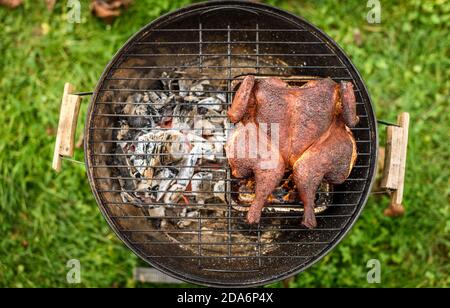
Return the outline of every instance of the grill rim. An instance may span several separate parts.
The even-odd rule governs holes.
[[[369,92],[362,76],[343,49],[329,36],[322,30],[304,18],[279,8],[265,4],[236,0],[229,0],[225,1],[216,0],[189,5],[162,15],[144,26],[130,37],[114,55],[104,69],[97,83],[87,109],[84,131],[85,138],[84,147],[84,153],[86,169],[89,185],[104,219],[117,236],[132,252],[151,266],[172,277],[186,282],[209,287],[223,287],[230,288],[242,286],[249,287],[257,287],[277,282],[306,270],[321,260],[327,255],[345,238],[360,216],[366,204],[374,183],[378,160],[378,132],[374,105]],[[151,260],[121,232],[104,205],[103,201],[95,184],[93,169],[93,161],[91,133],[91,124],[95,115],[94,110],[98,96],[106,79],[113,68],[114,64],[120,63],[120,57],[140,38],[148,31],[162,23],[167,23],[187,13],[191,14],[197,11],[206,10],[215,8],[238,8],[246,10],[259,9],[276,17],[286,19],[300,27],[302,22],[306,24],[327,41],[335,54],[340,54],[346,66],[352,70],[360,82],[361,92],[366,94],[367,104],[371,107],[366,110],[368,118],[372,120],[368,125],[371,135],[370,159],[367,180],[371,182],[366,185],[359,201],[359,205],[350,221],[333,240],[329,243],[327,248],[318,255],[313,257],[305,263],[292,268],[288,271],[276,273],[270,277],[265,277],[255,282],[220,282],[186,276],[177,271],[162,264],[155,260]]]

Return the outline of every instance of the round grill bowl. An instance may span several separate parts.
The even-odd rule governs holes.
[[[283,11],[266,5],[234,1],[214,1],[190,6],[163,16],[143,28],[122,47],[105,69],[97,85],[88,110],[85,129],[85,158],[90,184],[100,209],[108,223],[122,241],[141,258],[157,269],[183,281],[210,286],[259,286],[277,281],[304,270],[322,258],[338,244],[356,221],[369,195],[376,165],[377,141],[376,121],[368,93],[361,77],[349,59],[335,42],[320,30],[305,20]],[[170,80],[164,72],[179,79],[194,79],[200,76],[217,86],[215,91],[224,93],[226,105],[231,103],[233,95],[232,80],[237,76],[248,74],[291,76],[330,77],[336,81],[347,80],[354,84],[360,123],[352,130],[357,142],[358,159],[348,179],[342,184],[333,187],[327,209],[317,215],[318,227],[310,231],[300,225],[302,213],[298,211],[265,212],[260,225],[252,228],[245,223],[245,214],[234,207],[229,196],[234,193],[232,186],[226,185],[230,190],[225,201],[207,201],[197,216],[191,217],[192,223],[181,228],[176,225],[184,207],[194,207],[200,204],[178,205],[141,201],[137,204],[132,200],[122,198],[123,182],[138,183],[146,178],[126,180],[130,171],[122,155],[117,153],[118,135],[122,119],[132,119],[123,114],[123,108],[131,95],[151,90],[162,93],[161,81]],[[155,205],[171,207],[160,217],[151,210]],[[227,183],[231,182],[228,166],[224,162],[221,178]],[[134,125],[135,131],[151,129]],[[170,228],[160,226],[164,219]],[[291,206],[301,208],[301,203]]]

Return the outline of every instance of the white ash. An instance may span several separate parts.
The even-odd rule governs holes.
[[[222,111],[223,107],[223,101],[217,96],[215,97],[209,97],[201,100],[197,102],[198,107],[204,108],[206,109],[210,109],[218,112]]]
[[[180,211],[174,212],[181,217],[198,217],[199,209],[195,207],[184,207],[188,205],[204,204],[208,202],[225,203],[223,168],[208,168],[204,167],[212,164],[218,167],[224,165],[224,143],[226,139],[226,94],[217,93],[218,89],[212,85],[209,80],[202,78],[195,80],[164,72],[161,76],[161,88],[132,94],[127,98],[126,103],[119,111],[125,115],[118,121],[119,127],[115,136],[119,142],[115,153],[126,154],[115,158],[118,164],[130,166],[120,170],[120,176],[136,180],[119,180],[123,203],[145,204],[150,216],[164,217],[170,208],[183,207]],[[179,228],[185,228],[191,224],[194,219],[180,219],[174,224]],[[160,227],[168,226],[168,220],[160,220]]]

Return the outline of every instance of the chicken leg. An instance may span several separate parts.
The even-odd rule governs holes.
[[[339,121],[331,126],[329,130],[314,144],[298,158],[293,167],[293,176],[301,200],[304,206],[304,214],[302,224],[309,228],[313,228],[317,225],[314,213],[314,202],[315,194],[321,182],[324,178],[329,184],[340,184],[345,181],[351,171],[357,157],[356,150],[356,144],[350,130],[346,129],[343,122]]]
[[[247,123],[249,124],[239,126],[233,134],[231,139],[225,147],[228,159],[231,167],[233,177],[248,177],[254,175],[256,183],[255,192],[255,197],[249,209],[247,216],[247,220],[251,225],[259,222],[262,210],[268,197],[280,182],[284,174],[285,168],[285,164],[277,148],[272,145],[266,135],[256,128],[255,123]]]

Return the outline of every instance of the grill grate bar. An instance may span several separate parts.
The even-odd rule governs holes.
[[[157,128],[158,131],[181,131],[185,132],[198,131],[202,131],[205,129],[201,128],[196,129],[172,128],[164,128],[160,127],[162,128]],[[89,129],[93,131],[100,130],[122,130],[122,128],[118,127],[93,127]],[[356,128],[351,128],[352,131],[368,131],[371,129],[364,127],[354,127]],[[235,129],[233,128],[223,128],[225,129],[218,130],[212,129],[207,129],[212,132],[232,131]],[[129,127],[131,128],[127,128],[127,130],[149,130],[149,128],[147,127]]]
[[[93,140],[93,143],[132,143],[137,144],[141,143],[148,144],[156,143],[161,144],[184,144],[187,142],[185,141],[156,141],[136,140]],[[205,141],[202,140],[198,141],[193,140],[188,142],[190,144],[205,144]],[[225,142],[223,141],[208,141],[212,144],[225,144]],[[371,140],[356,140],[356,143],[366,143],[371,142]],[[176,153],[175,151],[175,154],[180,155],[178,154],[189,156],[195,155],[197,154],[183,153]],[[144,156],[147,154],[135,154],[138,156]],[[165,156],[163,155],[157,154],[160,156]]]
[[[235,53],[230,56],[237,57],[248,57],[250,58],[254,56],[274,56],[283,57],[287,56],[298,57],[318,57],[316,56],[325,57],[338,57],[334,54],[330,53],[260,53],[258,52],[254,54],[248,54],[242,53],[244,54]],[[168,57],[175,56],[173,57],[189,56],[191,57],[199,55],[196,53],[165,53],[161,54],[149,53],[131,53],[126,55],[126,57],[159,57],[161,56]],[[209,57],[225,57],[229,55],[225,53],[221,53],[213,54],[203,53],[202,56]],[[258,45],[260,44],[256,43]]]
[[[141,77],[143,78],[137,77],[109,77],[105,80],[153,80],[174,81],[181,80],[186,81],[193,80],[197,80],[200,78],[190,78],[182,77],[184,78],[168,77]],[[283,79],[281,80],[296,82],[306,82],[312,80],[316,80],[325,77],[304,76],[306,77],[302,78],[301,77],[293,79],[288,76],[283,75],[279,75],[273,74],[275,75],[270,75]],[[212,81],[243,80],[246,74],[240,76],[223,78],[219,78],[209,77],[204,79]],[[343,80],[354,81],[353,77],[349,77],[343,76],[344,77],[334,76],[328,76],[333,80],[337,81],[338,80]],[[360,91],[359,89],[355,88],[354,91]],[[123,69],[119,67],[117,70]],[[260,75],[260,77],[264,77],[264,75]],[[286,68],[284,67],[277,67],[280,68]]]
[[[133,156],[142,157],[150,157],[159,156],[163,157],[166,156],[170,156],[172,155],[168,153],[154,154],[134,154],[114,153],[94,153],[93,156],[105,157],[135,157]],[[173,153],[179,156],[188,156],[188,157],[193,155],[195,154],[185,153]],[[224,156],[220,156],[216,155],[214,156],[216,160],[224,160],[227,158]],[[203,156],[207,156],[210,154],[206,154]],[[171,167],[175,168],[178,166],[173,166]]]
[[[111,117],[125,117],[129,118],[131,117],[152,118],[161,118],[161,116],[153,115],[134,115],[114,114],[105,114],[101,113],[99,114],[95,114],[92,116]],[[200,116],[173,116],[167,115],[169,116],[165,116],[165,118],[180,118],[180,117],[185,119],[212,118],[221,118],[225,119],[228,117],[225,115],[217,116],[213,116],[209,115],[209,116],[204,115]],[[361,118],[367,118],[367,115],[357,115]]]
[[[220,269],[206,268],[202,268],[203,271],[211,272],[228,273],[253,273],[258,272],[262,269],[259,268],[255,269],[248,269],[244,270],[236,269]]]
[[[192,255],[157,255],[155,256],[149,255],[144,256],[149,259],[153,258],[182,259],[195,259],[199,258],[206,259],[224,259],[228,260],[239,259],[254,259],[258,258],[271,259],[311,259],[316,257],[316,255],[304,256],[298,255],[286,256],[280,255],[268,256],[270,255],[254,256],[238,256],[218,255],[214,256],[214,255],[207,256],[207,255],[198,256]],[[237,271],[240,272],[248,272],[246,271]],[[224,271],[227,272],[229,271]]]
[[[231,219],[237,220],[241,220],[245,217],[237,217],[209,216],[190,217],[170,216],[169,215],[163,216],[149,216],[151,215],[135,216],[130,215],[126,216],[119,216],[111,216],[111,218],[118,219],[164,219],[195,220],[199,219],[210,220],[226,220]],[[345,218],[350,217],[354,214],[335,214],[337,215],[329,214],[317,214],[316,217],[329,218]],[[276,219],[298,219],[303,217],[303,215],[281,215],[277,214]],[[269,219],[273,219],[273,217],[260,217],[262,218]]]
[[[122,88],[112,88],[110,89],[100,89],[100,91],[113,91],[136,92],[144,92],[167,93],[177,93],[184,92],[186,91],[180,90],[170,90],[154,89],[148,90],[150,89],[144,89]],[[198,92],[209,93],[217,93],[221,94],[230,93],[236,93],[236,91],[234,90],[203,90]],[[119,104],[124,103],[132,105],[140,105],[145,104],[149,105],[149,104],[157,106],[162,106],[166,104],[167,103],[139,103],[117,102],[106,102],[108,103],[115,104]],[[212,104],[215,105],[229,105],[232,103],[218,103],[216,104]],[[191,107],[193,103],[179,103],[182,104],[189,104]],[[196,97],[205,97],[208,95],[200,95]],[[199,105],[208,105],[203,103],[202,103]]]
[[[308,30],[304,29],[293,29],[289,28],[285,29],[279,28],[280,29],[272,28],[263,29],[265,28],[258,29],[248,28],[229,28],[231,29],[225,28],[203,28],[202,31],[205,32],[229,32],[227,31],[234,32],[239,32],[243,31],[248,32],[299,32],[309,32]],[[182,31],[182,32],[186,31],[191,32],[197,32],[199,28],[176,28],[172,29],[166,28],[162,28],[160,29],[152,29],[148,32],[177,32]]]
[[[148,193],[169,192],[167,193],[176,192],[180,192],[176,190],[145,190],[139,191],[135,190],[117,189],[101,189],[97,191],[104,193],[105,192],[125,192],[144,193]],[[207,191],[199,191],[195,192],[189,191],[185,191],[184,190],[183,195],[188,196],[194,196],[197,194],[202,194],[221,193],[240,194],[242,193],[238,191],[228,190],[221,190],[223,191],[215,190],[209,190]],[[317,194],[359,194],[363,192],[364,191],[353,191],[347,190],[345,191],[337,191],[321,192],[317,192]],[[253,191],[249,191],[245,193],[253,193]]]
[[[174,178],[160,177],[162,178],[144,177],[139,178],[129,177],[94,177],[95,180],[130,180],[139,181],[160,180],[169,180]],[[222,179],[222,181],[229,182],[238,182],[242,180],[245,180],[245,178],[233,178],[229,179]],[[347,181],[367,181],[367,178],[352,178],[350,177],[345,180]],[[191,178],[178,178],[178,177],[175,179],[180,180],[191,180]],[[287,178],[282,178],[281,182],[282,181],[290,180]]]
[[[125,66],[119,67],[116,69],[130,70],[130,69],[134,70],[139,69],[139,70],[150,69],[183,69],[202,68],[198,65],[179,65],[177,66]],[[337,65],[329,66],[319,66],[297,65],[295,66],[287,65],[281,67],[284,69],[348,69],[344,66],[335,66]],[[244,66],[230,66],[229,69],[254,69],[255,66],[246,65]],[[229,66],[217,65],[208,66],[208,69],[227,69]],[[264,65],[259,68],[271,68],[280,69],[280,66],[268,65]],[[231,55],[229,57],[231,60]]]
[[[194,166],[178,166],[176,167],[178,169],[185,168],[194,168],[200,171],[207,171],[211,170],[218,171],[223,170],[224,172],[226,171],[222,169],[230,170],[228,166],[217,165],[219,166],[206,166],[202,167]],[[131,166],[127,165],[95,165],[97,166],[92,166],[92,168],[128,168]],[[159,165],[157,166],[143,165],[138,166],[144,168],[148,167],[152,167],[153,169],[168,168],[175,168],[173,165]],[[367,168],[370,166],[366,165],[354,165],[353,168]],[[362,156],[366,155],[367,156],[371,154],[369,153],[358,153],[358,155]]]
[[[309,246],[317,245],[319,246],[324,245],[328,245],[332,242],[303,242],[301,241],[297,242],[282,242],[268,243],[260,242],[262,243],[242,242],[233,242],[233,245],[236,246],[246,245],[255,246],[260,244],[262,246],[287,245],[311,245]],[[136,242],[131,242],[132,244],[143,245],[189,245],[194,246],[199,244],[196,242],[182,242],[154,241],[140,241]],[[221,246],[229,244],[225,242],[208,242],[206,243],[202,243],[202,245],[209,246]]]
[[[175,155],[180,156],[192,156],[197,154],[185,153],[178,153],[174,152],[173,154],[171,153],[150,154],[135,154],[115,153],[108,153],[94,154],[94,156],[122,156],[129,157],[134,156],[145,157],[160,156],[162,157],[167,156],[171,156],[175,154]],[[215,155],[215,159],[224,159],[227,158],[223,156],[219,156]],[[175,168],[178,166],[172,166]],[[219,143],[217,142],[212,142],[215,143]]]
[[[97,104],[104,105],[131,105],[135,106],[144,105],[159,106],[163,106],[167,104],[163,103],[135,103],[129,102],[131,103],[125,102],[114,102],[110,101],[112,102],[100,102]],[[177,105],[182,106],[193,106],[193,104],[196,104],[201,107],[206,106],[228,106],[231,104],[227,103],[200,103],[200,105],[197,101],[196,103],[177,103]],[[363,103],[359,102],[355,103],[358,105],[364,105]],[[220,92],[223,93],[225,92]]]
[[[173,77],[141,77],[143,78],[137,77],[110,77],[105,80],[140,80],[173,81],[195,81],[199,79],[197,76],[197,78],[181,77],[183,78]],[[324,77],[305,76],[303,77],[299,76],[298,78],[292,78],[292,76],[279,75],[271,75],[279,78],[286,81],[297,82],[307,82],[311,80],[316,80]],[[219,78],[213,77],[203,78],[206,80],[212,81],[243,80],[245,75],[240,76],[235,77],[227,78],[229,77],[223,78]],[[340,80],[344,78],[347,80],[354,80],[350,77],[330,77],[331,79],[336,80]],[[264,77],[264,75],[259,75],[260,77]]]
[[[105,204],[112,205],[129,205],[146,207],[163,206],[167,207],[180,206],[180,203],[163,202],[165,203],[157,202],[105,202]],[[229,206],[229,203],[206,203],[202,204],[182,204],[183,208],[189,208],[187,209],[193,208],[220,207],[225,207]],[[274,204],[268,203],[265,207],[276,208],[278,207],[283,208],[303,208],[303,204]],[[329,207],[352,207],[358,205],[357,203],[341,203],[335,204],[331,203],[326,205]]]
[[[199,52],[198,56],[199,60],[200,71],[203,72],[203,66],[202,45],[202,39],[203,41],[202,34],[202,24],[203,23],[199,22],[199,28],[198,32],[199,38]],[[202,254],[202,245],[201,247],[202,241],[202,219],[200,215],[199,214],[198,221],[198,255],[201,256]],[[201,259],[198,259],[198,267],[202,269]]]
[[[227,78],[228,76],[227,85],[227,89],[230,90],[231,88],[231,79],[232,75],[231,70],[231,36],[230,25],[227,25],[227,30],[228,28],[227,35]],[[232,228],[231,223],[232,211],[231,204],[232,203],[228,202],[227,213],[228,221],[227,225],[228,231],[228,256],[231,256],[232,248],[231,244],[232,240],[232,236],[231,231]],[[232,100],[232,93],[227,92],[226,100],[227,98],[227,103],[231,104]],[[231,178],[230,170],[227,167],[227,178]],[[231,194],[227,192],[227,200],[231,200]]]
[[[147,230],[142,230],[136,229],[138,230],[121,230],[121,232],[134,233],[175,233],[173,234],[182,233],[189,233],[197,235],[199,230],[195,229],[171,230],[151,229]],[[256,227],[252,229],[251,228],[247,229],[243,228],[244,229],[232,229],[234,228],[228,229],[203,229],[202,232],[204,233],[209,232],[216,233],[214,232],[221,233],[226,233],[231,239],[231,233],[254,232],[258,232]],[[298,228],[260,228],[261,231],[266,232],[272,231],[283,232],[311,232],[311,229],[307,229],[306,227],[302,227]],[[316,232],[327,231],[341,231],[341,228],[321,228],[317,227],[312,231]],[[231,248],[232,241],[229,241],[230,247]]]
[[[260,41],[259,44],[279,44],[300,45],[326,45],[326,42],[320,41]],[[170,41],[158,42],[152,41],[150,42],[136,42],[135,45],[177,45],[184,44],[188,45],[197,44],[197,42],[193,41]],[[218,41],[203,41],[203,44],[220,45],[224,45],[228,44],[232,45],[243,44],[257,44],[253,41],[232,41],[228,42]]]
[[[199,216],[198,219],[198,239],[197,243],[198,247],[198,252],[197,252],[200,257],[202,254],[202,217]],[[200,268],[202,267],[200,258],[198,261],[198,267]]]
[[[199,171],[207,171],[224,172],[230,168],[226,167],[225,167],[221,165],[215,166],[207,166],[202,167],[194,166],[182,166],[164,165],[152,166],[146,165],[142,165],[138,167],[140,167],[144,168],[151,167],[154,169],[169,168],[175,168],[179,169],[186,168],[193,168]],[[128,168],[131,166],[127,165],[96,165],[98,166],[93,166],[93,168]]]
[[[167,104],[163,103],[137,103],[117,102],[103,102],[100,104],[107,105],[115,104],[118,105],[137,105],[135,106],[144,105],[159,106],[163,106]],[[201,104],[197,104],[202,107],[205,106],[229,106],[229,104],[227,103],[199,103]],[[183,106],[193,106],[193,103],[179,103],[176,105]]]

